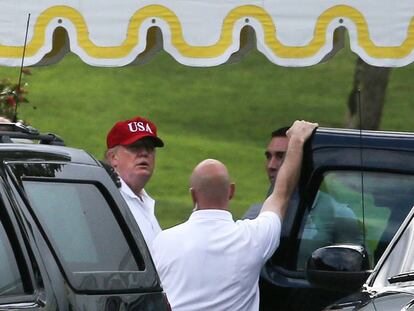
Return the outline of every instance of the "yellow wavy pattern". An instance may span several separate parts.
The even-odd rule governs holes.
[[[275,26],[269,14],[261,7],[250,5],[241,6],[234,9],[224,19],[220,38],[215,44],[207,46],[191,46],[184,40],[181,24],[174,12],[163,6],[157,5],[149,5],[135,12],[130,21],[125,39],[120,46],[97,46],[88,38],[88,27],[81,14],[76,10],[67,6],[57,6],[49,8],[40,14],[36,22],[32,39],[26,46],[26,57],[34,56],[45,43],[45,29],[52,19],[59,18],[70,20],[76,28],[78,45],[92,58],[115,59],[126,57],[139,42],[138,31],[143,21],[148,18],[157,18],[162,19],[169,25],[172,39],[172,44],[182,56],[192,58],[213,58],[221,55],[232,45],[232,32],[235,22],[242,18],[254,18],[260,22],[263,28],[265,43],[273,52],[277,56],[283,58],[306,58],[315,55],[326,43],[326,33],[328,25],[335,19],[346,18],[352,20],[357,29],[359,46],[370,56],[376,58],[403,58],[410,54],[414,47],[414,17],[410,22],[405,40],[400,46],[376,46],[370,38],[368,27],[365,18],[359,11],[352,7],[344,5],[335,6],[322,13],[317,20],[313,38],[306,46],[285,46],[277,39]],[[21,58],[23,46],[10,46],[0,45],[0,57],[9,58]]]

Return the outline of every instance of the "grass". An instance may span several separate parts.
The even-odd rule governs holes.
[[[207,157],[218,158],[228,165],[231,175],[237,186],[237,192],[232,207],[235,218],[240,217],[251,203],[262,201],[268,186],[263,167],[264,163],[263,151],[271,131],[277,127],[290,124],[294,119],[305,119],[319,122],[322,126],[341,127],[346,123],[346,100],[352,84],[355,56],[345,49],[327,63],[307,68],[284,68],[273,65],[262,55],[256,52],[251,53],[239,63],[211,68],[193,68],[182,66],[165,53],[160,53],[147,65],[118,68],[101,68],[91,67],[83,63],[74,55],[68,55],[59,63],[53,66],[32,68],[33,75],[28,77],[31,105],[20,107],[19,116],[41,130],[54,132],[62,136],[68,145],[83,148],[101,159],[104,152],[106,133],[115,121],[139,115],[148,117],[158,125],[160,134],[167,146],[158,150],[156,172],[146,188],[157,201],[157,214],[161,224],[165,228],[185,220],[191,211],[191,204],[188,192],[188,177],[195,164]],[[414,99],[410,91],[410,84],[414,75],[413,66],[393,70],[381,128],[391,130],[412,130]],[[0,68],[0,77],[18,78],[18,68]]]

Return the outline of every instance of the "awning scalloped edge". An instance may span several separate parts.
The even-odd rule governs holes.
[[[145,39],[139,38],[139,30],[143,22],[148,19],[156,20],[160,19],[168,25],[171,36],[171,42],[164,42],[165,45],[171,44],[183,58],[196,59],[204,59],[217,58],[228,52],[237,42],[233,42],[234,24],[242,19],[246,25],[249,25],[249,20],[254,19],[261,25],[264,40],[263,44],[269,49],[275,58],[290,59],[303,59],[316,56],[327,44],[327,34],[328,26],[333,22],[340,28],[345,18],[353,23],[357,31],[356,42],[350,44],[357,44],[359,50],[363,51],[367,57],[379,59],[399,59],[408,57],[413,53],[414,45],[414,17],[410,21],[407,31],[407,36],[400,46],[378,46],[371,39],[366,20],[361,12],[351,6],[343,5],[334,6],[326,10],[318,17],[313,34],[313,39],[305,46],[291,46],[285,45],[278,40],[276,27],[270,15],[261,7],[250,5],[236,7],[228,13],[222,24],[221,33],[217,42],[211,45],[203,46],[193,46],[187,43],[183,36],[182,26],[179,19],[173,11],[161,5],[149,5],[136,11],[130,19],[125,39],[119,46],[100,46],[93,43],[88,36],[88,27],[82,15],[75,9],[68,6],[54,6],[47,9],[40,14],[35,22],[32,36],[26,47],[26,58],[35,57],[46,43],[46,29],[50,22],[56,18],[73,23],[76,30],[77,48],[81,50],[89,57],[96,60],[98,64],[100,59],[121,59],[131,55],[138,44]],[[18,59],[22,57],[23,46],[14,46],[0,45],[0,59]],[[65,22],[62,22],[61,27],[65,27]]]

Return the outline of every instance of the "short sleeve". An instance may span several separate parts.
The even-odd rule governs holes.
[[[241,220],[237,221],[237,224],[244,227],[249,233],[250,238],[252,241],[258,248],[261,254],[263,261],[265,261],[270,258],[279,245],[280,240],[281,226],[281,221],[277,213],[266,211],[261,213],[254,219],[249,219]]]

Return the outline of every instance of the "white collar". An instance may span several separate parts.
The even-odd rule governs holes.
[[[120,190],[129,197],[131,198],[135,198],[141,201],[148,201],[146,200],[154,201],[143,188],[141,191],[140,196],[136,195],[132,190],[125,182],[121,177],[120,179],[121,183],[121,186]]]
[[[214,219],[225,220],[229,220],[233,221],[233,219],[232,215],[229,211],[225,210],[217,209],[205,209],[201,210],[197,210],[195,211],[191,214],[189,219],[193,220],[202,219]]]

